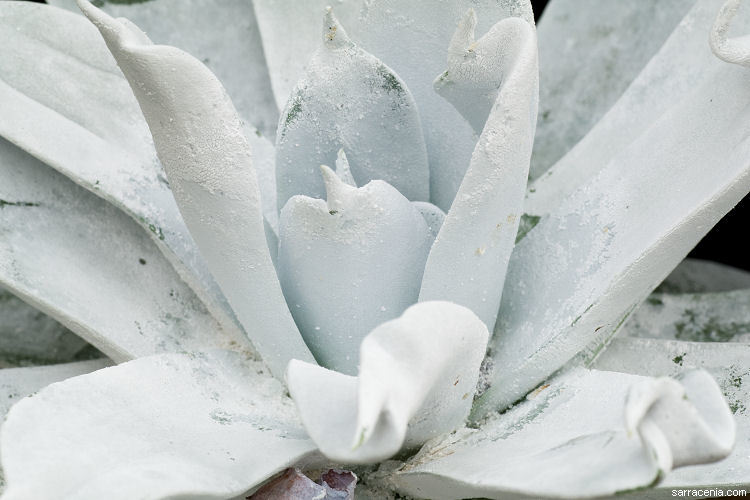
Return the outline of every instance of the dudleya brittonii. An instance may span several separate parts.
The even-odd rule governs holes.
[[[733,354],[692,346],[615,341],[593,365],[623,373],[586,369],[629,314],[711,226],[748,191],[746,107],[750,93],[748,70],[716,61],[705,42],[718,1],[699,0],[620,102],[583,141],[525,193],[537,115],[537,39],[528,3],[454,0],[425,7],[417,1],[379,0],[363,3],[356,28],[347,33],[328,9],[317,48],[294,86],[272,55],[281,51],[274,27],[310,5],[276,0],[254,1],[277,99],[289,99],[280,117],[275,152],[276,190],[265,166],[275,151],[242,123],[219,81],[196,59],[173,47],[155,45],[130,21],[113,18],[82,0],[78,4],[99,30],[137,97],[170,183],[159,177],[138,113],[131,114],[121,77],[87,24],[51,8],[6,2],[0,6],[2,34],[46,63],[30,70],[18,55],[0,57],[1,96],[12,120],[1,121],[3,167],[3,196],[9,208],[37,207],[46,222],[55,220],[48,206],[84,220],[89,196],[57,181],[28,155],[38,158],[113,204],[150,231],[159,248],[126,273],[126,283],[98,282],[127,304],[141,265],[157,268],[165,257],[184,281],[153,277],[143,292],[150,307],[135,308],[137,335],[120,314],[101,315],[61,299],[54,282],[40,286],[55,267],[41,261],[29,266],[22,252],[41,245],[13,231],[16,212],[8,212],[9,265],[0,264],[3,285],[58,317],[117,361],[141,358],[51,386],[11,410],[2,434],[2,458],[8,482],[5,498],[197,497],[226,498],[251,490],[282,469],[368,464],[397,456],[407,463],[388,462],[377,472],[363,468],[368,483],[418,497],[599,496],[655,484],[674,468],[719,460],[731,452],[736,423],[722,394]],[[91,68],[90,78],[112,84],[100,104],[114,116],[88,115],[65,97],[78,91],[68,83],[53,94],[27,75],[51,67],[63,79]],[[711,48],[724,59],[746,65],[744,42],[725,37],[739,2],[729,1],[711,31]],[[749,468],[732,461],[719,474],[684,468],[673,476],[690,485],[748,482]],[[704,366],[720,376],[720,386],[704,371],[685,371],[678,379],[642,377],[665,374],[652,351],[669,352],[670,366]],[[69,149],[23,128],[31,114],[65,135]],[[259,361],[252,360],[231,314],[237,318],[270,371],[286,381],[291,400]],[[114,175],[99,171],[94,157],[120,150]],[[309,494],[350,495],[348,478],[343,492],[333,493],[326,484],[304,486]],[[107,254],[106,241],[81,251],[83,256]],[[82,77],[78,84],[94,98],[101,94]],[[93,281],[81,277],[78,292],[85,297]],[[592,158],[571,174],[573,159]],[[60,266],[77,261],[76,245]],[[289,472],[283,477],[298,485],[302,477]],[[128,231],[116,232],[121,241],[131,242]],[[472,427],[463,427],[473,404]]]

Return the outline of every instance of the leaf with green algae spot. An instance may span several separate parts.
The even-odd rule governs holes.
[[[41,204],[35,202],[21,201],[8,201],[0,198],[0,208],[3,208],[7,206],[26,207],[37,207]]]

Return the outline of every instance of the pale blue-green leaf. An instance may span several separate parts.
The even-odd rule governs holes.
[[[286,397],[284,387],[266,372],[260,363],[249,361],[238,353],[220,352],[194,354],[171,354],[146,357],[53,385],[18,403],[11,409],[2,428],[0,448],[7,484],[3,499],[147,499],[180,498],[222,499],[234,497],[255,487],[274,474],[300,461],[308,465],[314,458],[315,447],[299,423],[293,403]]]
[[[463,429],[429,443],[393,475],[392,482],[401,492],[421,498],[446,499],[476,497],[502,499],[554,497],[573,498],[599,497],[653,485],[662,478],[672,460],[677,464],[694,459],[708,460],[705,451],[688,440],[706,439],[728,453],[732,443],[727,448],[728,429],[721,427],[731,421],[731,414],[716,383],[704,372],[692,372],[680,384],[671,379],[657,380],[632,375],[577,369],[540,387],[519,404],[507,412],[492,418],[477,429]],[[626,427],[626,414],[648,408],[631,427]]]
[[[459,108],[472,123],[482,123],[483,129],[471,159],[471,163],[431,250],[426,265],[419,300],[448,300],[468,307],[475,312],[490,329],[494,327],[500,302],[505,274],[518,230],[534,135],[538,97],[538,70],[536,38],[533,26],[521,18],[510,18],[499,22],[481,39],[474,41],[475,14],[471,10],[452,41],[448,69],[436,82],[437,90]]]
[[[470,409],[479,374],[479,366],[485,351],[489,331],[469,309],[447,302],[422,302],[407,309],[401,317],[379,325],[362,342],[360,352],[360,367],[358,377],[349,376],[295,360],[290,363],[287,373],[289,391],[297,406],[306,429],[323,454],[333,460],[344,463],[370,463],[388,458],[402,449],[413,449],[429,439],[462,426]]]
[[[623,326],[621,336],[704,342],[750,342],[750,289],[727,292],[688,294],[652,294],[633,313]]]
[[[0,138],[0,199],[5,200],[0,215],[0,284],[33,306],[52,317],[91,343],[117,362],[155,353],[247,345],[246,339],[226,333],[176,273],[146,233],[122,212]]]
[[[5,119],[0,121],[0,135],[70,178],[75,182],[124,211],[148,232],[165,256],[225,329],[240,338],[241,332],[226,301],[211,275],[183,221],[156,156],[148,129],[129,87],[94,27],[81,16],[46,6],[24,2],[0,2],[0,37],[8,42],[13,49],[0,51],[0,99]]]
[[[36,309],[30,306],[7,291],[0,287],[0,367],[4,368],[9,365],[42,364],[50,362],[62,362],[71,360],[77,353],[87,345],[86,341],[73,333],[58,322]]]
[[[703,86],[715,76],[715,71],[726,65],[712,54],[707,41],[714,18],[721,5],[721,0],[698,0],[660,49],[601,120],[587,133],[585,137],[551,168],[531,185],[524,207],[528,213],[540,216],[555,210],[575,191],[604,169],[613,159],[622,154],[652,126],[672,109],[683,105],[684,96]],[[738,29],[750,30],[750,16],[746,16]]]
[[[318,169],[322,163],[333,167],[342,148],[345,152],[353,179],[359,186],[373,180],[385,180],[410,200],[428,201],[429,197],[429,166],[419,116],[415,103],[404,82],[379,60],[355,45],[330,11],[322,23],[318,47],[300,80],[295,87],[281,116],[276,142],[277,202],[280,208],[293,196],[298,194],[321,198],[326,191]]]
[[[729,291],[750,288],[750,272],[716,262],[689,258],[682,261],[657,288],[656,292],[677,294],[682,293],[696,293]]]
[[[716,18],[710,34],[709,42],[712,50],[717,57],[727,62],[741,65],[746,67],[750,67],[750,38],[744,33],[740,36],[729,36],[730,25],[736,16],[741,4],[741,0],[725,0]]]
[[[728,402],[737,424],[737,437],[734,449],[728,457],[718,463],[707,465],[697,465],[678,469],[667,476],[657,489],[646,493],[646,498],[653,499],[673,498],[673,492],[677,488],[750,488],[750,412],[748,408],[750,395],[750,345],[742,344],[700,343],[658,339],[615,338],[607,349],[593,364],[596,368],[649,376],[671,376],[693,368],[704,369],[714,376]]]
[[[319,44],[320,36],[320,21],[324,16],[326,7],[332,6],[336,15],[347,28],[356,26],[360,10],[365,3],[365,0],[253,0],[253,5],[258,23],[275,99],[279,109],[283,109],[291,94],[292,90],[304,73],[306,65]]]
[[[418,106],[428,152],[430,168],[430,201],[447,212],[468,167],[477,137],[471,126],[452,105],[436,94],[433,88],[433,80],[445,70],[447,50],[457,25],[469,8],[475,9],[478,20],[477,36],[483,35],[500,20],[509,16],[521,17],[533,24],[533,15],[530,2],[526,0],[453,0],[433,2],[427,10],[422,3],[411,0],[372,0],[363,9],[359,27],[351,30],[354,38],[361,43],[363,48],[383,61],[406,82]]]
[[[136,24],[156,43],[179,47],[202,61],[222,82],[242,118],[249,121],[264,134],[273,137],[278,119],[278,110],[275,103],[252,2],[244,0],[223,0],[218,3],[212,0],[151,0],[143,2],[103,2],[102,9],[114,17],[124,17]],[[80,14],[75,0],[49,0],[48,4],[64,8]]]
[[[0,418],[4,419],[13,404],[53,383],[65,380],[69,378],[89,373],[112,365],[112,361],[106,358],[42,366],[0,369]]]
[[[440,230],[445,219],[446,215],[440,208],[428,202],[424,202],[416,201],[411,204],[420,212],[428,226],[431,234],[432,244]]]
[[[540,176],[582,138],[611,107],[650,59],[659,49],[696,0],[638,0],[607,2],[596,0],[552,0],[546,7],[538,25],[540,68],[540,111],[530,175],[534,179]]]
[[[188,227],[211,271],[255,347],[277,376],[281,376],[290,358],[312,360],[286,305],[267,245],[258,182],[243,127],[229,98],[218,80],[200,61],[177,48],[151,44],[140,31],[111,17],[84,0],[79,0],[79,5],[98,28],[129,82],[152,132],[157,153],[166,170],[172,192]]]
[[[630,146],[618,153],[601,172],[565,199],[558,209],[538,223],[517,245],[510,262],[496,333],[491,344],[494,364],[493,385],[483,396],[482,411],[498,410],[512,403],[584,349],[583,359],[597,352],[616,329],[620,320],[669,274],[699,240],[750,190],[750,73],[745,68],[725,63],[705,68],[706,82],[682,95],[672,96],[678,102]]]
[[[111,361],[107,359],[100,359],[55,365],[0,369],[0,419],[4,419],[11,406],[21,399],[39,390],[52,383],[58,382],[66,379],[91,372],[111,365]],[[4,472],[0,468],[0,492],[5,488]]]
[[[357,374],[359,346],[365,336],[378,325],[401,315],[406,308],[417,301],[425,263],[432,241],[432,234],[419,210],[394,188],[383,181],[372,181],[360,189],[346,184],[328,166],[323,168],[327,191],[327,201],[300,196],[292,197],[281,212],[278,276],[288,305],[304,339],[319,363],[330,369],[351,375]]]

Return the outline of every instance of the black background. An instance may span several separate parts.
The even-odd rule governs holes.
[[[750,259],[748,259],[748,248],[745,238],[746,225],[750,212],[750,198],[746,197],[728,214],[717,224],[714,228],[693,250],[689,256],[691,257],[712,260],[750,270]],[[537,21],[547,4],[547,0],[531,0]],[[43,3],[45,0],[30,0]],[[710,164],[705,167],[710,169]]]

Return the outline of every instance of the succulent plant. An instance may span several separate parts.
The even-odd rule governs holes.
[[[0,2],[0,136],[0,310],[5,365],[36,364],[0,370],[5,419],[0,436],[0,452],[6,483],[3,498],[341,498],[598,497],[622,493],[670,496],[673,488],[742,487],[750,482],[750,420],[746,416],[750,273],[683,257],[750,189],[750,49],[745,38],[727,37],[731,21],[738,33],[750,31],[736,0],[665,0],[651,3],[554,0],[537,32],[528,0],[337,0],[332,8],[317,0],[232,0],[211,7],[208,0],[155,0],[130,6],[77,0],[86,18],[56,7],[11,1]],[[578,59],[594,43],[591,65]]]

